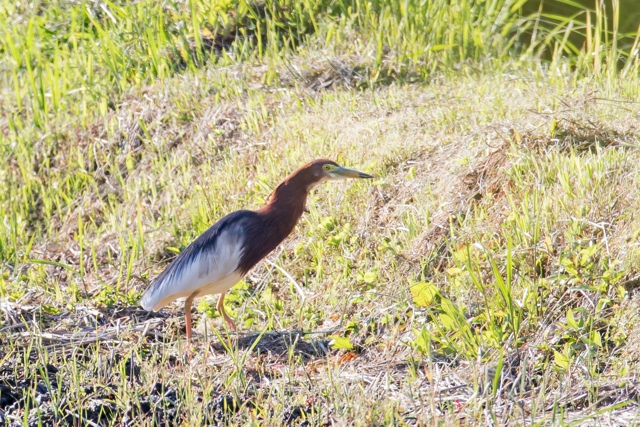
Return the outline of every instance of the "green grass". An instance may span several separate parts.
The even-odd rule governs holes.
[[[0,219],[0,418],[17,425],[56,424],[146,425],[181,424],[288,425],[399,425],[576,424],[587,422],[637,424],[638,309],[639,224],[638,88],[637,35],[617,31],[618,10],[600,7],[574,16],[523,15],[520,1],[408,1],[194,2],[41,2],[29,7],[0,3]],[[217,219],[237,208],[258,208],[281,179],[305,161],[323,156],[377,175],[373,182],[348,182],[318,187],[309,199],[308,210],[293,235],[231,291],[225,302],[244,334],[229,335],[211,297],[197,301],[195,339],[187,349],[180,303],[151,316],[136,306],[141,292],[172,258]]]

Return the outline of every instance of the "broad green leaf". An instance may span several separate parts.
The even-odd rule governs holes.
[[[567,320],[567,324],[570,328],[577,329],[579,328],[578,323],[577,323],[573,314],[573,310],[571,309],[570,308],[567,312],[566,318]]]
[[[602,342],[600,333],[597,331],[592,331],[589,338],[590,343],[600,348],[602,347]]]
[[[574,267],[569,265],[565,265],[565,269],[567,273],[573,276],[578,276],[578,272]]]
[[[410,289],[412,294],[414,303],[418,306],[423,307],[430,306],[433,300],[439,293],[438,289],[430,282],[418,282],[410,285]]]
[[[444,327],[449,330],[457,330],[454,319],[450,316],[446,314],[441,314],[440,313],[439,318]]]
[[[554,360],[557,366],[564,370],[568,370],[570,365],[570,361],[568,357],[564,354],[557,351],[554,351]]]
[[[353,345],[349,337],[330,336],[331,341],[330,344],[333,349],[342,349],[353,350]]]
[[[431,342],[431,336],[430,332],[423,327],[420,331],[417,329],[412,330],[416,336],[414,343],[416,347],[420,353],[425,354],[430,350]]]
[[[369,271],[367,272],[366,272],[363,279],[365,283],[370,284],[374,283],[378,277],[377,272],[373,271]]]
[[[447,268],[446,273],[450,276],[455,276],[460,274],[464,271],[460,268],[456,267],[453,267],[448,269]]]

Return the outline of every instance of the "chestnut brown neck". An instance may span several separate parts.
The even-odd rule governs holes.
[[[238,270],[245,274],[260,260],[266,256],[273,250],[292,232],[305,210],[307,196],[315,180],[304,171],[298,170],[288,177],[274,190],[265,206],[256,211],[257,220],[247,227],[246,231],[251,240],[251,244],[244,248],[244,253]]]
[[[314,180],[303,170],[298,170],[285,179],[273,192],[270,196],[267,203],[257,212],[274,218],[283,231],[289,230],[283,238],[291,232],[299,220],[305,209],[308,194],[314,184]]]

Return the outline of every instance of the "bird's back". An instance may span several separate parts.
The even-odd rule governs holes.
[[[145,310],[157,310],[175,299],[192,295],[224,292],[242,278],[243,274],[238,270],[243,254],[248,224],[255,222],[258,214],[252,211],[240,210],[225,216],[207,230],[195,240],[171,262],[169,266],[156,278],[142,296],[140,303]]]

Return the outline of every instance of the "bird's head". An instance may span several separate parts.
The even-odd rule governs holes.
[[[274,207],[285,206],[288,210],[292,204],[300,203],[304,209],[307,193],[317,185],[325,181],[351,178],[370,179],[375,177],[368,174],[355,170],[345,168],[330,160],[322,159],[318,159],[305,164],[290,175],[272,192],[268,199],[268,209],[273,209]]]
[[[348,178],[370,179],[374,176],[355,170],[346,168],[339,165],[335,162],[330,160],[321,159],[319,160],[315,160],[309,163],[303,168],[306,169],[306,173],[312,177],[312,185],[315,185],[321,182],[329,180],[336,180]]]

